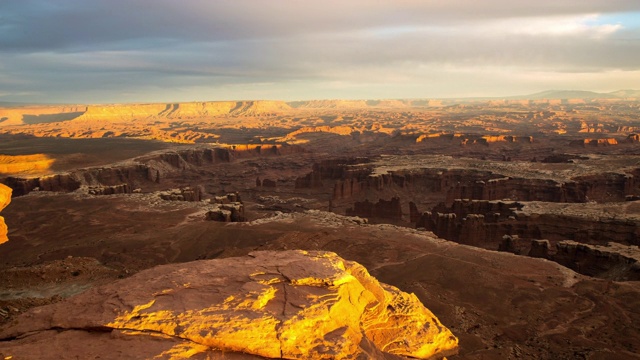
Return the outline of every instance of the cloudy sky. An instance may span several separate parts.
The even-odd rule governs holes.
[[[262,99],[330,99],[427,98],[518,95],[553,89],[574,89],[600,91],[640,88],[640,0],[480,0],[320,0],[0,0],[0,101],[88,103]]]

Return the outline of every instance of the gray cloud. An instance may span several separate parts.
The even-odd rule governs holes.
[[[348,1],[220,0],[214,1],[128,0],[93,1],[79,0],[2,0],[0,6],[0,99],[63,102],[89,102],[173,100],[261,97],[417,97],[444,94],[469,94],[484,90],[494,93],[517,91],[542,90],[541,86],[559,85],[552,81],[542,84],[527,77],[528,73],[593,74],[589,83],[603,88],[614,86],[611,81],[596,81],[604,71],[626,71],[631,79],[640,80],[640,31],[638,22],[629,26],[616,20],[621,13],[640,14],[640,4],[635,0],[582,0],[519,2],[494,0],[472,3],[461,0],[443,2],[410,0],[400,1]],[[506,79],[487,89],[485,77],[490,75]],[[521,85],[510,84],[506,78],[519,73]],[[567,86],[574,86],[577,82],[566,81]]]

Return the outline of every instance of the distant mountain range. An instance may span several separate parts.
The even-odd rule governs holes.
[[[622,90],[606,93],[601,93],[589,91],[573,90],[549,90],[533,94],[521,96],[508,97],[508,99],[519,99],[523,100],[528,99],[532,100],[547,99],[613,99],[636,98],[640,98],[640,90]]]

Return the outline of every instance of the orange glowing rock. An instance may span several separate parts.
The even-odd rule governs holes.
[[[14,175],[18,174],[23,175],[41,175],[50,173],[50,169],[55,160],[44,154],[33,154],[31,155],[20,155],[16,156],[4,155],[0,155],[0,174],[7,174]]]
[[[11,200],[12,189],[0,183],[0,211],[4,209],[10,202]],[[4,218],[0,216],[0,244],[4,243],[4,242],[8,241],[7,234],[7,227],[4,221]]]
[[[384,358],[389,355],[428,359],[438,359],[457,352],[458,340],[415,296],[378,282],[360,264],[345,260],[330,252],[282,251],[253,252],[247,257],[210,260],[161,266],[144,271],[120,282],[89,291],[69,300],[26,314],[2,334],[0,338],[14,337],[40,329],[105,328],[123,334],[119,338],[134,342],[151,336],[173,342],[170,348],[156,353],[144,353],[149,358],[185,359],[197,354],[206,357],[220,351],[272,358],[301,359],[333,359]],[[60,338],[50,340],[62,346]],[[23,346],[14,351],[29,351]]]
[[[375,350],[388,353],[421,358],[450,354],[457,348],[457,340],[414,295],[406,294],[393,287],[379,283],[359,264],[343,260],[332,252],[259,252],[251,254],[253,258],[242,262],[243,267],[251,271],[240,292],[230,295],[222,301],[202,309],[166,310],[171,308],[154,300],[136,307],[131,311],[121,315],[107,325],[114,328],[156,332],[188,339],[197,344],[219,349],[248,353],[268,357],[281,357],[294,359],[349,358]],[[174,298],[181,292],[190,292],[182,286],[176,286],[171,292]],[[227,268],[235,270],[233,264]]]

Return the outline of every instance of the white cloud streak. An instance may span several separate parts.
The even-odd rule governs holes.
[[[640,4],[635,0],[580,0],[521,2],[494,0],[472,3],[466,1],[366,0],[310,2],[287,0],[194,0],[182,2],[166,0],[89,0],[2,0],[0,7],[0,100],[75,102],[213,100],[217,98],[302,98],[429,97],[509,94],[579,86],[592,90],[614,90],[629,84],[628,79],[639,80],[640,32],[637,25],[616,21],[616,14],[640,14]]]

